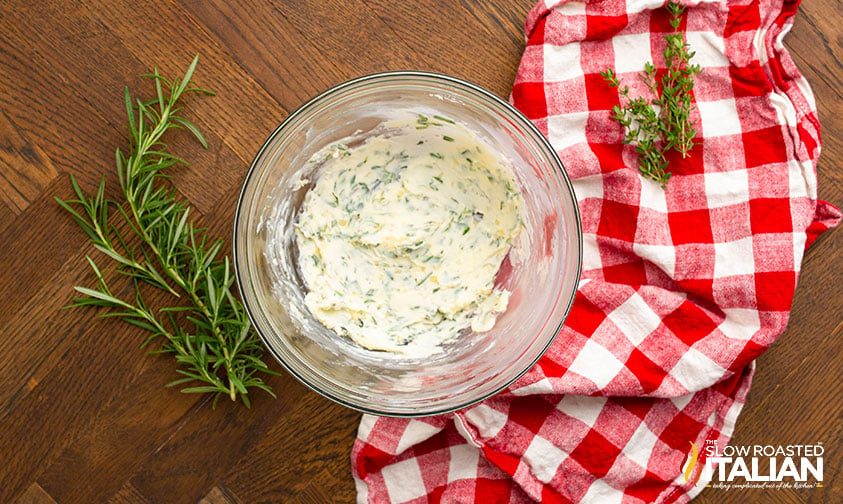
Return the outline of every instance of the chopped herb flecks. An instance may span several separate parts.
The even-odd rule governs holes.
[[[478,317],[484,320],[507,304],[504,293],[494,287],[496,272],[520,226],[521,201],[513,175],[491,148],[481,148],[476,137],[447,117],[429,113],[412,115],[404,125],[389,124],[387,132],[350,145],[350,158],[335,157],[325,162],[303,204],[296,230],[300,254],[323,254],[301,269],[309,290],[308,307],[317,319],[367,348],[410,354],[417,351],[416,341],[425,341],[425,351],[440,342],[452,341]]]

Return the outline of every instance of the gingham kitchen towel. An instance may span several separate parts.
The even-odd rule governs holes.
[[[506,391],[478,405],[450,415],[421,419],[363,417],[351,457],[359,502],[563,502],[614,503],[687,502],[703,488],[706,481],[686,481],[681,468],[693,441],[699,448],[711,439],[726,444],[750,386],[754,361],[785,329],[804,250],[814,238],[840,221],[838,209],[816,199],[816,163],[820,148],[819,124],[811,91],[782,44],[800,2],[789,0],[689,2],[683,30],[701,68],[694,90],[700,134],[689,159],[673,159],[667,189],[639,176],[633,147],[622,145],[623,130],[608,116],[619,95],[599,75],[609,66],[637,93],[641,90],[636,77],[648,60],[662,66],[663,34],[671,30],[662,0],[607,0],[587,3],[549,0],[533,8],[526,22],[527,44],[510,99],[549,137],[573,182],[581,210],[584,236],[583,274],[573,308],[560,335],[538,365]]]

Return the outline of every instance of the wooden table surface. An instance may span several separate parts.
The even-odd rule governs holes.
[[[182,394],[163,385],[176,377],[172,357],[147,355],[139,346],[146,335],[114,320],[98,318],[96,310],[62,310],[72,296],[72,285],[94,285],[83,256],[97,253],[52,199],[73,197],[66,174],[73,173],[89,192],[104,172],[115,196],[114,148],[127,144],[121,89],[150,92],[149,82],[137,77],[157,64],[165,76],[179,76],[195,53],[202,55],[195,80],[218,93],[216,98],[189,99],[189,114],[207,137],[211,147],[204,151],[181,132],[172,137],[171,148],[193,164],[175,173],[175,184],[216,236],[229,237],[236,196],[247,167],[267,133],[308,97],[348,78],[375,71],[410,68],[444,72],[468,79],[507,97],[524,46],[522,28],[532,0],[440,2],[433,0],[248,1],[244,0],[3,0],[0,7],[0,328],[0,503],[353,502],[354,495],[348,455],[360,415],[320,397],[285,374],[268,380],[280,397],[256,396],[251,410],[223,401],[212,411],[207,397]],[[843,230],[826,234],[806,255],[788,331],[760,360],[754,386],[735,433],[735,444],[797,444],[822,442],[826,448],[824,489],[786,492],[705,490],[698,502],[843,502],[841,423],[841,281],[839,257]],[[843,152],[843,112],[841,108],[840,15],[838,0],[805,1],[787,44],[814,88],[823,125],[824,148],[819,167],[819,197],[841,205]]]

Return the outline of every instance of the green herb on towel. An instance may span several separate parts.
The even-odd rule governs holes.
[[[667,69],[659,80],[654,64],[647,62],[640,78],[656,98],[631,97],[628,86],[622,84],[611,68],[601,73],[610,86],[617,88],[621,97],[621,105],[613,107],[611,117],[620,123],[626,131],[624,143],[633,144],[639,156],[639,169],[643,175],[656,181],[665,186],[672,173],[667,170],[668,164],[665,154],[672,149],[686,158],[694,144],[694,138],[697,132],[695,121],[691,119],[692,104],[691,99],[695,76],[700,72],[700,66],[689,63],[693,55],[680,28],[684,7],[670,0],[667,7],[671,16],[670,23],[674,31],[664,36],[667,44],[663,54]]]

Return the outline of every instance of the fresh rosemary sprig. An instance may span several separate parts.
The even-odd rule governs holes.
[[[663,54],[667,69],[659,79],[655,66],[649,62],[645,64],[644,70],[639,76],[655,98],[649,100],[642,97],[631,98],[628,86],[622,84],[611,68],[601,73],[610,86],[618,89],[621,99],[621,106],[613,106],[611,117],[624,127],[626,133],[624,143],[635,145],[635,150],[639,155],[639,168],[642,174],[660,183],[664,188],[672,173],[667,171],[668,163],[665,153],[673,149],[686,158],[694,144],[694,138],[697,132],[695,120],[691,119],[692,102],[691,97],[695,77],[700,71],[700,66],[689,63],[693,55],[680,28],[684,6],[671,0],[667,5],[673,32],[665,35],[666,47]]]
[[[87,259],[97,278],[97,288],[75,287],[84,297],[74,298],[70,307],[95,306],[110,308],[103,317],[116,317],[152,333],[143,345],[154,339],[163,338],[163,347],[151,353],[173,353],[179,365],[177,372],[184,376],[167,386],[192,384],[181,391],[188,393],[215,393],[213,406],[222,395],[250,406],[249,389],[253,388],[274,394],[258,373],[274,374],[262,360],[263,348],[242,306],[230,291],[234,280],[228,256],[221,258],[222,240],[210,240],[204,229],[196,228],[190,218],[190,206],[160,182],[169,176],[164,171],[185,161],[167,152],[161,137],[170,129],[188,129],[205,148],[208,144],[196,126],[180,115],[179,99],[186,93],[214,94],[195,86],[191,79],[198,61],[197,55],[181,79],[170,80],[159,74],[157,69],[143,76],[154,80],[156,96],[150,101],[133,100],[127,87],[124,93],[130,139],[127,155],[118,148],[115,155],[117,175],[125,202],[121,204],[105,198],[105,176],[101,180],[95,195],[87,198],[72,175],[69,180],[78,199],[65,201],[55,198],[88,235],[97,250],[116,262],[117,271],[131,277],[134,287],[134,298],[126,302],[111,291],[100,269],[91,258]],[[156,310],[149,307],[142,296],[141,284],[149,284],[181,300],[178,304]],[[122,235],[109,219],[120,216],[130,230]],[[126,234],[135,234],[142,246],[132,246]]]

